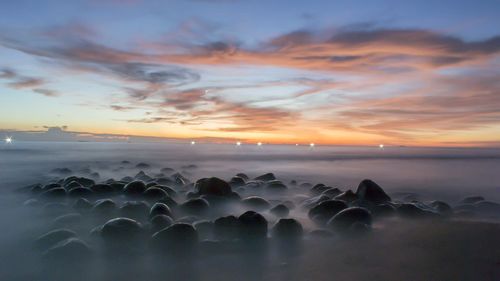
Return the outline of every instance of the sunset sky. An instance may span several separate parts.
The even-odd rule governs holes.
[[[399,1],[189,0],[170,1],[110,0],[89,0],[85,1],[3,1],[0,5],[0,135],[26,131],[53,131],[92,135],[133,135],[158,137],[276,143],[307,143],[353,145],[371,145],[376,144],[440,146],[499,146],[500,139],[500,1]]]

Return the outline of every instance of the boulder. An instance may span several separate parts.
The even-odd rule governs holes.
[[[143,194],[146,189],[146,186],[144,182],[139,180],[137,181],[133,181],[126,184],[123,190],[123,192],[127,195],[138,195]]]
[[[100,230],[100,234],[104,241],[109,244],[113,244],[125,242],[131,242],[139,240],[143,237],[144,233],[142,225],[134,219],[119,217],[121,218],[115,218],[108,221],[102,226]]]
[[[287,240],[293,240],[300,239],[303,235],[303,227],[297,220],[290,218],[287,219],[280,219],[273,227],[271,233],[272,233],[272,237],[275,238]]]
[[[169,216],[161,214],[153,216],[150,220],[151,224],[151,229],[154,233],[166,228],[170,226],[174,223],[173,219]]]
[[[266,210],[270,208],[270,203],[266,200],[261,197],[255,196],[252,196],[242,199],[241,204],[247,208],[256,211],[261,211]]]
[[[327,200],[320,203],[309,210],[308,215],[312,220],[321,224],[325,223],[334,216],[344,209],[348,208],[348,205],[344,201],[336,200]]]
[[[59,242],[69,238],[76,237],[76,233],[68,229],[57,229],[52,231],[51,231],[37,238],[34,243],[35,248],[42,251],[47,249],[53,246]]]
[[[234,216],[230,215],[230,216],[221,217],[215,220],[213,226],[213,230],[215,238],[221,240],[232,240],[238,238],[239,232],[239,226],[240,226],[238,218]]]
[[[200,195],[209,195],[226,196],[230,195],[232,191],[231,187],[228,183],[221,179],[214,177],[210,177],[212,178],[205,178],[201,179],[196,182],[194,187],[196,192]]]
[[[373,181],[368,179],[365,179],[360,183],[356,192],[356,196],[357,195],[359,199],[368,201],[376,204],[380,204],[388,202],[392,201],[391,200],[391,199],[380,186]]]
[[[263,181],[269,181],[276,180],[276,178],[274,174],[272,173],[267,173],[256,177],[255,179],[254,177],[254,180]]]
[[[198,242],[198,234],[192,225],[184,223],[176,223],[154,234],[151,239],[151,244],[155,250],[161,251],[164,253],[178,254],[182,254],[191,253],[195,249]]]
[[[179,206],[181,210],[182,211],[187,214],[192,215],[196,215],[198,216],[206,214],[210,207],[209,203],[205,199],[199,198],[194,198],[196,199],[191,199],[183,203]]]
[[[173,217],[171,209],[166,204],[162,203],[155,203],[151,208],[149,213],[149,217],[151,218],[157,215],[164,215],[168,216],[172,218]]]
[[[344,201],[344,202],[349,203],[358,199],[358,198],[357,194],[356,194],[350,190],[348,190],[334,197],[334,199]]]
[[[285,217],[289,215],[289,209],[286,205],[282,204],[279,204],[274,207],[270,209],[270,213],[278,217]]]
[[[79,239],[75,238],[69,238],[58,243],[46,251],[43,256],[44,258],[52,260],[60,260],[66,262],[77,262],[79,263],[91,256],[92,252],[90,248],[86,243]]]
[[[242,240],[262,240],[267,238],[267,231],[268,227],[267,220],[260,214],[253,211],[247,211],[238,217],[240,227],[239,236]]]
[[[371,226],[372,218],[371,213],[367,209],[359,207],[351,207],[341,211],[328,221],[327,225],[332,229],[338,231],[343,231],[347,230],[355,223],[362,223],[366,225]]]

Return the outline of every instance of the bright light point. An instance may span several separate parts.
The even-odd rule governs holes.
[[[262,146],[262,142],[258,142],[257,144],[258,146]]]
[[[314,143],[310,143],[310,147],[314,147],[316,145]]]
[[[295,146],[299,146],[299,144],[295,144]]]
[[[384,144],[380,144],[379,147],[379,148],[383,149],[384,148]]]
[[[12,138],[10,137],[6,137],[5,142],[8,144],[12,143]]]
[[[236,142],[237,147],[238,146],[241,146],[241,142],[237,141],[239,142]]]
[[[197,143],[195,141],[191,141],[191,145],[195,145]]]

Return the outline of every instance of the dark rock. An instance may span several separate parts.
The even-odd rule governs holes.
[[[280,181],[276,180],[271,180],[273,181],[268,181],[265,186],[265,188],[269,191],[283,191],[287,190],[287,186]]]
[[[161,190],[165,191],[170,197],[175,197],[177,194],[177,192],[172,188],[168,186],[164,185],[156,185],[152,187],[163,189]]]
[[[93,193],[94,192],[90,189],[85,187],[75,187],[68,191],[68,195],[72,197],[88,197],[92,195]]]
[[[137,219],[142,219],[147,217],[150,211],[149,206],[146,202],[140,201],[126,201],[120,208],[120,214],[124,217],[132,218]]]
[[[232,191],[231,187],[228,183],[221,179],[214,177],[210,177],[212,178],[204,178],[197,181],[194,188],[195,188],[196,192],[201,195],[212,195],[225,196],[230,195]]]
[[[80,198],[73,204],[73,208],[76,210],[82,211],[91,209],[92,207],[92,203],[86,199],[84,198]]]
[[[320,203],[309,210],[308,214],[309,218],[310,218],[316,222],[323,224],[325,223],[334,216],[344,209],[348,208],[348,205],[344,201],[336,200],[327,200]]]
[[[108,221],[102,226],[100,230],[100,234],[104,241],[109,244],[113,244],[125,242],[129,242],[139,240],[143,237],[144,234],[142,225],[138,222],[132,219],[120,217],[121,218],[115,218]]]
[[[92,186],[91,185],[90,189],[95,192],[98,193],[111,193],[115,191],[113,187],[108,184],[96,184]]]
[[[42,190],[45,191],[46,191],[57,188],[62,188],[62,186],[58,183],[51,183],[49,184],[48,184],[44,186],[43,186]]]
[[[384,204],[380,204],[372,207],[370,210],[373,216],[376,217],[388,217],[394,215],[396,212],[396,208],[389,204],[385,203]]]
[[[53,246],[59,242],[72,237],[76,237],[76,233],[70,230],[66,229],[58,229],[51,231],[37,238],[34,243],[34,247],[39,250],[45,250]]]
[[[136,166],[136,168],[141,169],[148,169],[152,167],[149,165],[149,164],[141,162],[142,163],[138,163]]]
[[[321,183],[314,185],[310,190],[312,194],[318,195],[329,189],[330,189],[330,187],[325,185]]]
[[[202,215],[206,213],[209,209],[210,206],[208,202],[204,199],[198,198],[194,198],[196,199],[191,199],[187,201],[180,205],[180,209],[185,213],[191,215]]]
[[[171,174],[175,172],[176,171],[172,168],[166,167],[162,168],[161,168],[160,172],[166,174]]]
[[[376,204],[380,204],[385,203],[391,201],[391,199],[384,191],[380,186],[371,180],[367,179],[365,179],[360,183],[356,192],[356,196],[357,195],[359,199],[368,201]]]
[[[151,208],[149,213],[149,217],[151,218],[157,215],[165,215],[171,217],[173,217],[171,209],[165,204],[163,203],[155,203]]]
[[[353,201],[358,199],[358,197],[355,193],[350,190],[348,190],[334,197],[334,199],[343,201],[347,203],[349,203]]]
[[[270,209],[270,213],[271,213],[278,217],[285,217],[289,215],[289,208],[283,204],[279,204],[274,207]]]
[[[150,221],[151,223],[152,230],[153,232],[157,232],[170,226],[174,223],[173,219],[169,216],[165,215],[160,214],[162,215],[156,215],[152,217]]]
[[[193,224],[193,225],[196,230],[198,234],[200,239],[211,239],[214,235],[214,223],[210,221],[204,220],[200,221],[198,221]]]
[[[246,240],[262,240],[267,238],[267,231],[268,227],[267,220],[260,214],[253,211],[248,211],[238,217],[240,228],[239,235],[241,239]]]
[[[163,203],[170,207],[171,208],[173,208],[177,206],[178,204],[173,198],[169,197],[165,197],[158,201],[158,203]]]
[[[232,240],[237,238],[239,234],[239,220],[235,216],[229,215],[231,216],[221,217],[219,218],[214,221],[213,228],[215,238],[219,239],[220,240]]]
[[[434,201],[429,205],[432,207],[439,213],[446,216],[450,215],[454,212],[453,211],[450,205],[442,201]]]
[[[127,195],[139,195],[143,193],[146,189],[146,186],[144,182],[142,181],[133,181],[124,186],[123,192]]]
[[[150,187],[146,189],[143,194],[145,198],[149,199],[150,200],[158,200],[164,198],[169,197],[168,193],[164,191],[164,190],[157,187]]]
[[[109,199],[102,199],[96,201],[92,209],[93,212],[104,214],[110,214],[116,211],[117,207],[116,203],[113,200]]]
[[[65,189],[61,187],[56,187],[58,188],[53,188],[45,191],[40,194],[41,197],[48,198],[58,198],[65,197],[66,195],[66,191]]]
[[[328,221],[327,225],[331,228],[338,231],[343,231],[347,230],[355,223],[362,223],[370,226],[372,221],[372,217],[369,211],[366,209],[358,207],[352,207],[343,210],[337,214],[332,218]]]
[[[404,217],[413,218],[431,218],[439,216],[437,215],[439,214],[426,210],[425,210],[419,207],[413,203],[403,203],[397,207],[397,210],[398,214]]]
[[[325,190],[321,193],[322,195],[329,196],[331,198],[333,198],[338,195],[342,193],[340,189],[336,188],[330,188],[326,190]]]
[[[69,182],[70,183],[64,185],[65,189],[70,190],[74,188],[83,187],[81,184],[75,181],[73,181]]]
[[[253,179],[256,180],[265,181],[269,181],[276,180],[276,178],[274,174],[272,173],[268,173],[261,175]]]
[[[304,200],[302,204],[304,208],[309,209],[314,207],[322,202],[329,200],[330,200],[330,197],[324,195],[320,195],[318,196]]]
[[[177,223],[154,234],[151,239],[151,243],[154,249],[165,252],[163,253],[182,254],[191,253],[195,249],[198,242],[198,234],[194,227],[189,224],[181,223]]]
[[[250,197],[244,198],[241,202],[242,205],[255,211],[261,211],[266,210],[270,208],[270,203],[266,200],[261,197],[256,196],[252,196]]]
[[[281,219],[276,223],[272,229],[272,236],[275,238],[288,240],[292,239],[293,240],[300,239],[303,235],[303,227],[297,220],[290,218],[287,219]]]
[[[249,178],[246,174],[242,173],[239,173],[234,176],[239,177],[245,180],[246,182]]]
[[[480,196],[470,196],[472,197],[467,197],[461,200],[460,203],[463,204],[472,204],[476,203],[480,201],[484,201],[485,199],[484,197]]]
[[[54,259],[59,260],[63,260],[66,262],[70,261],[74,262],[78,261],[79,262],[90,257],[92,253],[91,249],[86,243],[79,239],[75,238],[69,238],[58,243],[49,249],[44,253],[44,258],[52,260]]]
[[[235,176],[237,177],[232,177],[229,182],[229,184],[233,187],[239,187],[245,185],[245,179]]]
[[[90,187],[94,185],[95,185],[95,181],[91,179],[83,177],[79,177],[71,179],[79,183],[83,186],[86,187]]]
[[[484,201],[480,201],[473,204],[476,209],[477,212],[486,215],[500,216],[500,204],[494,202]]]

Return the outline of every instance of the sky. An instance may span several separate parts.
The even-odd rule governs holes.
[[[34,140],[87,138],[124,140],[129,136],[226,142],[303,143],[357,145],[470,146],[499,146],[500,137],[500,0],[391,1],[205,0],[151,1],[144,0],[20,1],[0,2],[0,134],[26,136]]]

